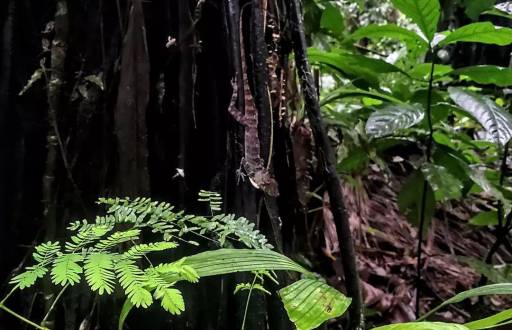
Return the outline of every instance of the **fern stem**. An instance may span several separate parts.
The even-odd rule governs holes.
[[[64,292],[69,286],[69,284],[66,284],[60,291],[52,303],[46,314],[41,322],[41,324],[44,324],[47,320],[51,313],[54,309],[57,303],[60,299],[62,296]]]
[[[245,328],[245,324],[247,316],[249,304],[252,292],[253,289],[257,278],[257,275],[255,274],[254,278],[251,285],[249,289],[248,295],[245,307],[243,319],[242,323],[241,330],[244,330]]]
[[[11,295],[18,289],[18,285],[14,286],[8,294],[0,301],[0,305],[4,305],[4,304]]]
[[[0,304],[0,309],[1,309],[15,317],[21,321],[32,326],[37,329],[44,330],[50,330],[50,329],[43,326],[41,326],[33,322],[19,314],[13,311],[4,305],[2,304]]]
[[[417,258],[416,271],[416,291],[415,312],[417,320],[420,316],[420,300],[421,278],[421,272],[422,266],[421,266],[423,235],[426,219],[426,205],[428,189],[428,182],[426,178],[424,178],[421,203],[420,216],[420,222],[418,232]],[[432,121],[432,115],[431,115],[434,72],[435,68],[435,53],[433,48],[429,48],[429,53],[431,56],[431,63],[428,88],[427,97],[427,104],[426,113],[429,132],[426,144],[426,158],[427,164],[431,162],[432,155],[433,135],[434,131]]]

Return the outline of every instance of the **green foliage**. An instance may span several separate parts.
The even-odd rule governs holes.
[[[344,296],[338,291],[328,285],[324,282],[314,279],[302,279],[280,290],[279,293],[289,317],[295,324],[298,330],[307,330],[316,328],[327,320],[342,315],[350,305],[351,299]]]
[[[344,24],[344,20],[342,15],[340,11],[336,6],[328,5],[322,14],[320,22],[320,27],[329,31],[336,37],[341,37],[343,34],[345,28]]]
[[[355,31],[349,38],[355,40],[359,40],[363,38],[366,38],[378,41],[382,38],[389,38],[396,39],[408,42],[412,42],[419,45],[424,47],[428,47],[428,42],[424,39],[414,32],[393,24],[379,25],[374,24],[362,27]]]
[[[468,328],[463,325],[447,323],[437,322],[412,322],[410,323],[393,324],[375,328],[373,330],[468,330]]]
[[[317,295],[323,292],[329,299],[325,308],[334,309],[314,318],[316,326],[329,318],[341,315],[350,302],[345,296],[317,279],[314,275],[284,255],[272,251],[264,236],[246,219],[224,214],[207,217],[195,216],[173,211],[173,207],[166,203],[155,202],[146,198],[126,199],[100,199],[99,203],[108,206],[106,215],[96,217],[95,222],[80,221],[72,222],[68,228],[73,234],[62,248],[58,242],[47,242],[36,247],[33,256],[36,264],[27,268],[24,272],[14,277],[10,282],[17,288],[22,289],[33,285],[50,271],[52,283],[65,287],[79,283],[83,277],[92,291],[101,295],[114,293],[117,286],[124,291],[126,298],[119,320],[120,330],[133,307],[147,308],[158,300],[163,309],[173,315],[181,314],[185,309],[185,300],[175,285],[178,281],[198,282],[200,277],[214,276],[240,272],[255,272],[262,281],[264,276],[276,281],[270,271],[279,270],[300,272],[319,288],[308,296],[320,307]],[[152,253],[160,253],[177,247],[179,242],[191,242],[186,239],[189,234],[217,242],[220,247],[226,244],[228,239],[253,249],[221,249],[203,252],[173,261],[154,265],[149,258]],[[212,213],[219,210],[222,202],[218,193],[202,191],[200,195],[201,200],[209,203]],[[163,239],[145,243],[139,242],[144,230],[160,235]],[[290,306],[288,299],[286,305],[289,312],[312,304],[306,301]],[[249,287],[270,294],[261,284],[257,283]],[[247,284],[240,284],[236,291],[248,289]],[[301,329],[313,329],[307,325],[301,324]],[[342,311],[338,304],[345,306]]]
[[[480,22],[466,25],[457,29],[450,33],[445,33],[448,35],[438,43],[438,46],[444,46],[458,42],[472,42],[505,46],[512,43],[512,29],[509,28],[496,26],[489,22]]]
[[[416,23],[428,41],[433,41],[436,30],[441,13],[441,8],[438,0],[391,0],[394,6],[411,19],[415,23]]]
[[[454,71],[451,73],[459,75],[463,78],[467,80],[473,81],[479,84],[490,84],[495,85],[501,87],[505,87],[512,86],[512,69],[510,68],[496,66],[490,65],[478,65],[480,66],[475,66],[463,68]]]

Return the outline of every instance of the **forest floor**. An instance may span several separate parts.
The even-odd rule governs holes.
[[[343,189],[352,231],[355,241],[365,304],[369,309],[370,315],[378,316],[380,322],[403,322],[415,320],[415,303],[417,231],[400,212],[396,202],[398,192],[408,173],[407,165],[399,161],[390,165],[390,171],[385,172],[372,165],[369,174],[350,183],[345,183]],[[475,271],[475,266],[481,264],[495,240],[495,236],[489,228],[472,226],[468,221],[477,213],[490,210],[492,206],[492,200],[483,194],[470,196],[463,201],[448,202],[438,206],[423,246],[423,257],[421,305],[422,313],[459,292],[475,287],[479,283],[481,275]],[[464,322],[479,313],[489,315],[491,311],[503,309],[506,302],[499,298],[492,298],[477,306],[478,300],[469,300],[463,308],[452,305],[442,310],[437,316],[441,320]],[[324,253],[330,257],[340,250],[336,239],[330,234],[333,224],[327,207],[323,209],[325,246]],[[494,263],[499,265],[512,262],[511,250],[503,247],[495,254]],[[342,276],[338,275],[330,279],[333,284],[343,287]],[[342,269],[336,269],[336,274],[344,274]]]

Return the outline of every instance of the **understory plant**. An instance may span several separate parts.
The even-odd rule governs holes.
[[[479,21],[456,28],[438,32],[441,16],[440,0],[390,0],[394,7],[409,21],[407,26],[392,23],[361,26],[352,31],[342,29],[334,22],[341,17],[331,14],[336,2],[329,1],[320,23],[327,37],[309,51],[310,59],[320,67],[330,82],[322,97],[323,112],[330,120],[330,124],[342,131],[344,140],[340,147],[338,170],[348,177],[365,171],[371,161],[385,169],[388,165],[383,159],[390,148],[398,147],[421,150],[421,158],[409,161],[414,169],[405,180],[396,200],[401,211],[418,230],[416,314],[420,317],[420,307],[422,264],[422,243],[438,203],[449,203],[483,191],[492,196],[495,201],[492,209],[476,216],[469,223],[479,227],[492,227],[496,235],[495,243],[490,249],[483,263],[492,263],[492,257],[502,244],[507,244],[509,232],[512,228],[511,193],[507,169],[509,142],[512,137],[512,116],[509,112],[510,100],[508,87],[512,86],[512,68],[492,65],[481,65],[457,68],[446,64],[456,43],[477,43],[498,46],[509,46],[512,42],[512,29],[496,25],[489,21]],[[511,2],[493,6],[494,0],[477,8],[467,5],[467,10],[476,21],[481,13],[510,18]],[[475,260],[465,260],[471,265],[477,265],[479,271],[494,278],[493,272]],[[390,42],[394,47],[382,47]],[[392,53],[384,53],[389,48]]]
[[[224,214],[219,214],[221,199],[217,193],[201,191],[200,200],[209,202],[212,216],[197,216],[177,211],[168,203],[153,201],[147,198],[101,198],[97,202],[107,208],[106,214],[99,216],[92,222],[86,220],[71,222],[67,229],[72,235],[64,242],[46,242],[36,246],[33,255],[34,263],[9,281],[14,287],[0,303],[0,309],[39,329],[47,329],[45,322],[66,289],[84,280],[92,292],[99,295],[111,295],[119,291],[124,294],[126,301],[120,313],[119,324],[120,330],[132,308],[147,308],[157,301],[165,311],[173,315],[181,314],[186,308],[186,299],[175,285],[181,281],[196,283],[204,277],[241,272],[253,272],[256,278],[268,278],[275,280],[274,271],[290,271],[302,274],[302,279],[278,291],[287,313],[298,329],[312,329],[329,319],[342,315],[350,304],[350,300],[317,276],[285,256],[274,251],[263,235],[245,218]],[[6,301],[16,290],[31,287],[39,280],[48,277],[59,290],[51,308],[41,322],[31,321],[13,311],[6,306]],[[173,250],[181,244],[200,245],[204,243],[213,243],[220,248],[184,257],[178,257]],[[250,284],[240,284],[236,290],[253,289],[266,290],[254,281]],[[156,253],[164,262],[155,263],[153,257]],[[151,241],[144,241],[145,235],[153,237]]]

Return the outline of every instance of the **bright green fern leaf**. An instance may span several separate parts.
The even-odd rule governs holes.
[[[101,240],[98,244],[96,244],[95,248],[101,251],[103,251],[111,248],[125,242],[133,241],[138,239],[141,231],[137,229],[133,229],[129,230],[116,232],[111,235],[105,239]]]
[[[32,286],[39,278],[43,278],[46,274],[48,272],[48,268],[44,267],[40,265],[26,267],[26,271],[16,276],[10,280],[10,283],[15,285],[22,289]]]
[[[128,251],[123,254],[123,258],[124,257],[132,259],[137,259],[148,253],[153,252],[162,251],[175,248],[177,247],[177,244],[173,242],[158,242],[154,243],[146,244],[141,244],[131,247]]]
[[[86,258],[84,265],[85,275],[87,282],[93,291],[97,291],[101,295],[104,293],[110,294],[113,292],[116,278],[114,271],[113,255],[105,253],[93,253]]]
[[[161,306],[167,311],[173,315],[178,315],[182,313],[185,309],[185,305],[183,297],[180,291],[176,289],[172,288],[166,288],[160,289],[155,290],[154,297],[161,300]]]
[[[68,284],[73,285],[80,281],[80,275],[82,272],[82,267],[77,263],[83,261],[83,257],[78,254],[72,253],[70,254],[61,254],[55,259],[51,273],[52,281],[55,284],[64,286]]]

